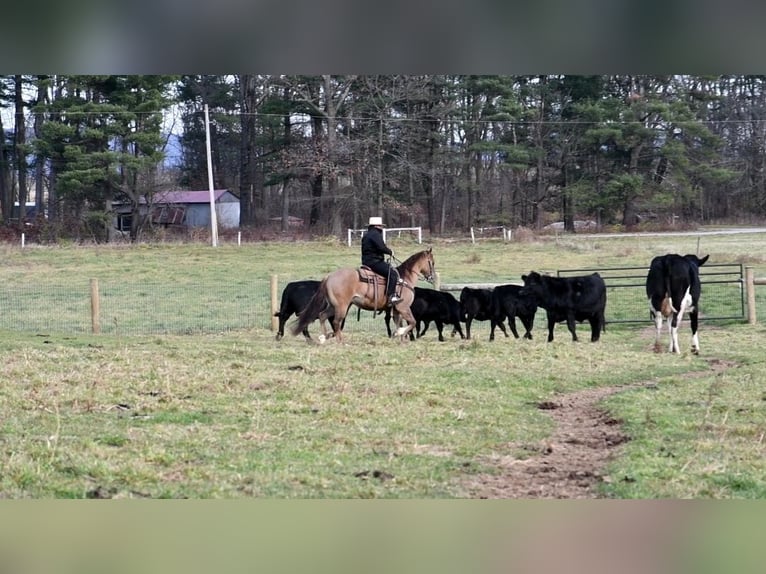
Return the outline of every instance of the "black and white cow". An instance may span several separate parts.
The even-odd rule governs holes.
[[[548,328],[548,342],[553,341],[554,326],[558,322],[566,322],[573,341],[577,341],[576,322],[589,321],[591,328],[591,342],[599,341],[601,332],[605,330],[606,286],[601,276],[597,272],[587,276],[557,277],[545,275],[533,271],[528,275],[522,275],[524,285],[521,294],[534,296],[539,307],[546,309]]]
[[[284,327],[287,321],[293,314],[298,315],[303,311],[319,287],[320,281],[316,280],[303,280],[288,283],[283,290],[281,298],[280,309],[274,316],[279,318],[279,323],[276,338],[279,341],[284,335]],[[302,331],[304,336],[308,341],[311,338],[307,328]],[[332,317],[328,319],[332,322]]]
[[[459,303],[451,293],[432,289],[414,287],[414,299],[410,309],[417,323],[417,337],[424,336],[432,320],[437,326],[439,341],[444,341],[443,326],[448,325],[453,325],[453,336],[456,332],[461,338],[465,338],[461,325],[461,308]],[[386,326],[390,337],[391,334],[390,319],[391,313],[390,308],[387,308],[385,318]],[[415,338],[412,330],[410,338]]]
[[[663,321],[667,318],[670,337],[669,352],[680,353],[678,338],[678,328],[685,312],[689,312],[692,335],[692,353],[699,354],[698,323],[698,305],[701,292],[701,285],[699,277],[699,268],[708,260],[709,254],[701,259],[694,255],[668,254],[652,258],[646,280],[646,292],[649,303],[651,320],[654,320],[656,329],[655,351],[660,352],[660,340]]]

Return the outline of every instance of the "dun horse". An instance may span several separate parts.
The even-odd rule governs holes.
[[[324,341],[327,337],[327,318],[334,315],[332,323],[333,334],[338,342],[342,341],[341,329],[343,321],[351,304],[366,310],[380,310],[386,307],[387,299],[385,278],[379,276],[367,268],[341,268],[329,274],[321,283],[317,292],[300,315],[297,323],[292,329],[293,336],[299,333],[315,320],[319,318],[323,336],[319,340]],[[398,328],[392,335],[400,336],[403,340],[405,335],[415,328],[416,322],[410,309],[414,296],[414,285],[421,276],[432,282],[434,274],[434,260],[431,248],[411,256],[397,267],[399,275],[403,282],[400,286],[402,300],[393,306],[393,317]]]

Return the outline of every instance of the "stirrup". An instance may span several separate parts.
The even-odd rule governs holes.
[[[403,300],[402,299],[400,296],[399,296],[395,294],[393,295],[391,295],[389,299],[389,304],[393,305]]]

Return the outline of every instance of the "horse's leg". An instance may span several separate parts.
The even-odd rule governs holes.
[[[390,311],[393,322],[394,330],[389,330],[388,334],[389,338],[393,338],[397,335],[397,331],[399,330],[401,322],[401,317],[399,313],[395,307],[391,307]]]
[[[350,305],[345,306],[345,308],[341,306],[335,306],[335,313],[332,324],[334,337],[336,338],[338,343],[342,343],[342,330],[349,307],[350,308]]]
[[[319,335],[318,340],[319,343],[322,344],[326,341],[328,333],[327,328],[327,316],[324,312],[320,312],[318,318],[318,319],[322,333]]]
[[[405,335],[413,330],[416,325],[416,321],[409,307],[405,307],[401,309],[395,307],[394,312],[398,319],[397,323],[400,325],[396,331],[396,335],[400,336],[401,340],[405,341]],[[403,319],[407,322],[407,326],[401,326],[401,320]]]
[[[331,321],[327,318],[330,316],[330,311],[323,311],[319,313],[319,325],[322,329],[322,333],[319,337],[319,342],[320,344],[325,342],[329,336],[327,324]]]

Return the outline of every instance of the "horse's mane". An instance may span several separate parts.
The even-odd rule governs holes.
[[[429,250],[424,250],[414,254],[409,257],[397,267],[398,271],[402,275],[413,270],[416,262],[427,254]]]

